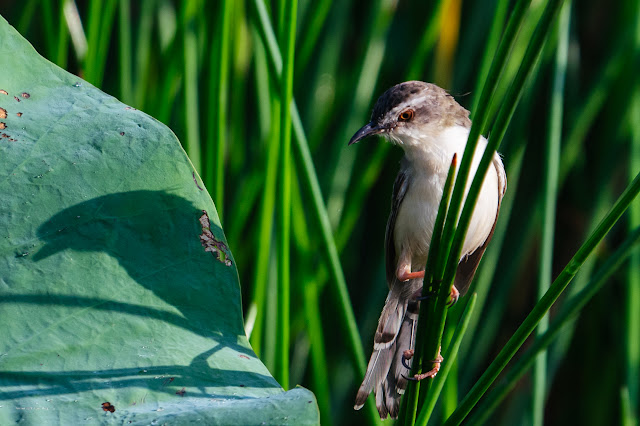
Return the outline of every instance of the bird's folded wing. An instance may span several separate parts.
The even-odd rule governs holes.
[[[481,259],[494,233],[498,218],[501,204],[506,188],[506,175],[502,161],[498,153],[495,153],[492,165],[496,171],[498,179],[498,204],[495,219],[492,227],[484,243],[468,256],[462,259],[458,266],[454,283],[454,285],[463,296],[472,281]]]

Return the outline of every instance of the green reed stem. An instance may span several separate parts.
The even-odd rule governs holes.
[[[549,128],[544,153],[543,167],[544,173],[543,204],[542,235],[538,283],[538,298],[542,297],[547,291],[552,281],[554,244],[560,153],[560,146],[562,135],[563,109],[564,101],[564,86],[567,64],[571,2],[564,5],[557,23],[559,38],[557,45],[555,66],[549,113]],[[542,426],[544,422],[544,408],[546,399],[547,357],[547,351],[542,351],[537,357],[533,372],[533,394],[532,417],[534,426]],[[536,330],[536,335],[543,335],[548,328],[549,318],[546,314],[540,321]]]

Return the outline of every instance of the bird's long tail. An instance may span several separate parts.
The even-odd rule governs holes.
[[[359,409],[363,406],[369,394],[373,391],[375,395],[376,405],[381,418],[385,419],[389,414],[393,419],[397,417],[400,405],[400,399],[406,388],[409,371],[403,366],[402,359],[404,351],[414,348],[418,316],[419,302],[412,300],[411,295],[404,294],[409,286],[402,286],[394,285],[388,296],[382,312],[374,339],[374,347],[364,379],[357,393],[354,408]],[[409,366],[411,361],[406,362]]]

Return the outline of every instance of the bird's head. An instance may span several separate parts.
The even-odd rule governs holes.
[[[461,106],[443,89],[433,84],[417,81],[409,81],[393,86],[381,95],[374,106],[370,122],[357,131],[351,139],[349,145],[353,144],[369,136],[379,134],[387,137],[393,142],[402,146],[418,144],[430,137],[435,137],[448,127],[457,125],[469,128],[471,123],[468,117],[469,112]]]

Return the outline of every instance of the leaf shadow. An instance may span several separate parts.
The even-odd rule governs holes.
[[[214,254],[205,251],[200,242],[202,210],[196,209],[188,199],[163,191],[132,191],[105,195],[71,206],[56,214],[38,228],[37,235],[46,244],[30,257],[33,262],[51,262],[68,252],[103,252],[113,258],[141,288],[133,288],[128,280],[120,286],[116,285],[108,291],[127,293],[111,300],[104,296],[104,289],[92,287],[99,284],[102,278],[87,274],[85,288],[69,287],[71,295],[53,291],[42,294],[9,294],[0,296],[0,304],[30,304],[42,306],[61,306],[94,311],[120,312],[126,317],[137,317],[167,323],[211,340],[212,348],[197,355],[186,365],[136,365],[132,368],[50,371],[0,371],[4,384],[15,388],[10,392],[0,393],[0,400],[134,386],[175,394],[175,386],[189,388],[190,396],[216,397],[205,388],[217,387],[280,388],[270,375],[239,369],[215,368],[207,361],[216,352],[227,347],[238,353],[238,366],[243,367],[242,358],[256,358],[244,338],[239,287],[235,270],[217,259]],[[211,234],[219,241],[224,241],[223,229],[210,223]],[[173,387],[158,382],[157,376],[171,376]],[[141,297],[144,303],[132,303],[126,299]],[[226,391],[217,396],[232,399],[232,393]],[[153,294],[169,306],[154,302]]]
[[[247,399],[251,397],[240,395],[236,392],[213,393],[206,388],[211,386],[211,377],[218,378],[225,388],[272,388],[273,379],[271,376],[255,373],[247,375],[247,371],[194,368],[200,363],[206,363],[209,357],[225,346],[219,345],[193,358],[190,364],[185,366],[169,365],[138,366],[134,368],[109,369],[88,371],[84,370],[68,370],[57,372],[29,371],[0,371],[6,389],[14,386],[20,388],[7,391],[0,391],[0,400],[14,400],[23,398],[51,396],[83,392],[88,390],[95,391],[129,388],[143,388],[147,390],[181,396],[178,390],[188,388],[188,397],[228,399]],[[199,371],[205,371],[208,377],[202,377],[203,373],[193,374]]]

